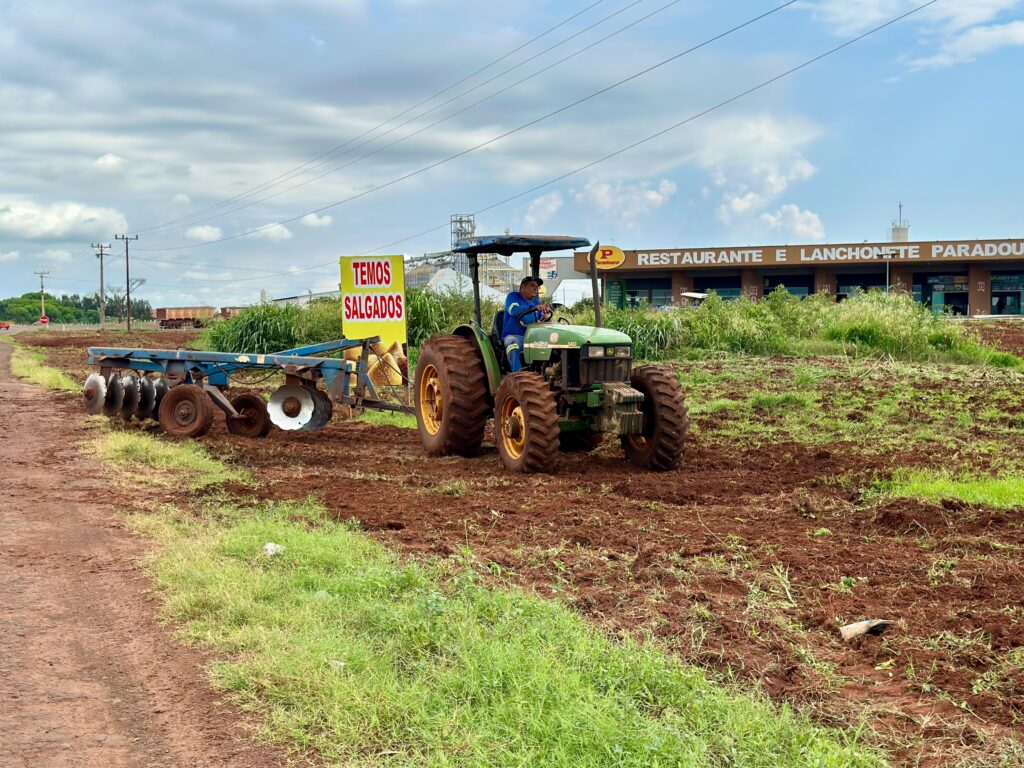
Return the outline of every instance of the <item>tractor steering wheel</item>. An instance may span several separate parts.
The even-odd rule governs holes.
[[[529,306],[518,312],[511,313],[514,320],[516,320],[524,329],[528,324],[523,322],[524,317],[532,313],[539,313],[540,311],[537,306]],[[541,318],[541,322],[545,321],[542,313]],[[549,314],[549,320],[550,318],[550,312]]]

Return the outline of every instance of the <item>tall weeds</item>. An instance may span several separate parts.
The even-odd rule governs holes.
[[[768,295],[763,302],[753,302],[745,298],[729,302],[712,293],[700,307],[666,311],[648,309],[606,310],[603,324],[629,334],[634,341],[637,358],[663,359],[689,349],[709,350],[764,355],[805,353],[809,351],[855,355],[882,354],[905,360],[930,360],[1018,367],[1023,363],[1019,358],[985,347],[967,325],[933,313],[904,293],[859,292],[840,304],[821,294],[800,299],[779,288]],[[593,323],[593,310],[586,307],[574,315],[575,322]]]

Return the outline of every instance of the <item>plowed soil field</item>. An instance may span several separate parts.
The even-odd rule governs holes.
[[[760,688],[773,698],[809,712],[821,722],[857,727],[864,722],[897,765],[1009,764],[1024,757],[1020,743],[1024,722],[1024,519],[1021,508],[998,509],[951,500],[926,501],[882,495],[877,484],[912,469],[964,473],[1019,472],[1024,454],[1024,377],[1015,372],[863,361],[717,358],[675,365],[688,394],[694,424],[690,448],[677,472],[644,474],[625,462],[617,443],[608,439],[594,454],[564,454],[552,475],[514,476],[503,471],[492,443],[479,458],[429,459],[422,450],[415,430],[337,419],[317,434],[273,432],[263,441],[233,438],[219,421],[202,442],[212,451],[252,470],[260,487],[228,489],[241,495],[279,499],[317,497],[338,519],[351,519],[413,556],[475,558],[494,575],[571,604],[609,631],[644,636],[724,680]],[[48,333],[41,352],[80,379],[85,374],[84,349],[92,340]],[[839,637],[839,625],[876,617],[894,622],[888,632],[847,643]],[[124,425],[126,429],[156,430],[154,423]]]

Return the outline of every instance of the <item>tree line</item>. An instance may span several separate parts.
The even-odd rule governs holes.
[[[51,323],[70,324],[95,324],[99,322],[99,294],[73,294],[58,296],[45,293],[45,311]],[[0,300],[0,320],[18,324],[31,324],[39,321],[40,311],[40,292],[35,292]],[[108,290],[105,309],[105,319],[120,322],[124,320],[125,298],[123,290]],[[154,310],[148,300],[133,299],[131,303],[131,318],[137,320],[152,320]]]

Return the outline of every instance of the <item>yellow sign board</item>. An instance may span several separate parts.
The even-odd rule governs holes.
[[[340,258],[341,278],[341,296],[343,307],[343,332],[347,338],[357,339],[380,336],[383,345],[387,347],[396,342],[402,344],[407,343],[407,316],[404,286],[404,258],[400,256],[344,256]]]
[[[600,246],[595,256],[596,260],[597,268],[602,270],[613,269],[622,265],[625,261],[625,255],[623,251],[615,246]]]

